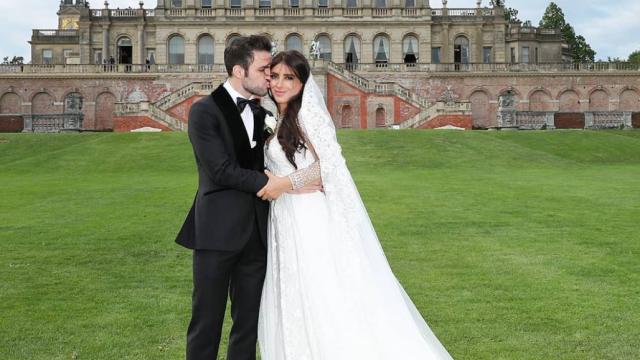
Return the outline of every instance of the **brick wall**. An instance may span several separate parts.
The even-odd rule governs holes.
[[[632,114],[632,124],[633,128],[640,128],[640,112],[637,112]]]
[[[24,127],[23,117],[16,115],[0,115],[0,132],[21,132]]]
[[[585,120],[584,113],[555,113],[554,119],[555,127],[559,129],[584,129],[585,125]]]
[[[171,131],[171,129],[164,125],[157,122],[146,116],[115,116],[113,119],[113,130],[117,132],[128,132],[132,130],[144,127],[149,127],[162,129],[162,131]]]

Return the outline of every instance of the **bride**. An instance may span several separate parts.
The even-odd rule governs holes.
[[[310,67],[303,55],[296,51],[277,53],[271,64],[271,93],[281,119],[265,150],[266,167],[276,176],[289,176],[294,189],[271,202],[268,236],[268,259],[259,317],[259,340],[262,360],[371,360],[400,360],[452,359],[429,328],[393,274],[347,167],[320,89],[310,73]],[[299,190],[308,185],[318,183],[321,179],[324,192]]]

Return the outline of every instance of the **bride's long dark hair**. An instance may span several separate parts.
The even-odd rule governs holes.
[[[304,90],[304,85],[309,77],[310,73],[310,67],[305,57],[299,52],[295,50],[281,52],[274,56],[270,65],[271,69],[279,64],[283,64],[290,68],[298,79],[302,82],[303,86],[300,92],[289,100],[284,114],[281,114],[281,121],[277,135],[278,140],[282,147],[289,162],[297,169],[295,161],[295,153],[300,150],[306,149],[306,140],[298,124],[298,116],[302,103],[302,98]],[[275,100],[270,91],[269,94],[275,104]]]

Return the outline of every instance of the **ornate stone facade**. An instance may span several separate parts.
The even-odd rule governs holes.
[[[83,129],[126,131],[145,126],[166,130],[185,130],[189,107],[195,100],[207,94],[227,77],[222,63],[225,44],[237,34],[264,33],[280,48],[298,48],[306,54],[312,46],[318,51],[310,57],[315,77],[325,92],[328,107],[338,128],[433,128],[447,125],[482,128],[509,126],[531,129],[637,127],[640,110],[640,68],[627,64],[563,64],[563,46],[558,32],[505,24],[503,8],[484,8],[479,1],[474,9],[431,8],[429,1],[399,0],[179,0],[159,0],[154,9],[108,9],[90,9],[83,0],[62,0],[57,30],[32,30],[32,64],[21,66],[0,66],[0,122],[7,118],[7,128],[16,128],[16,119],[28,120],[44,114],[65,114],[65,104],[80,96]],[[509,125],[500,116],[500,101],[508,95],[509,104]]]

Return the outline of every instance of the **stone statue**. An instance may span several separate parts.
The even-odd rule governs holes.
[[[310,51],[310,57],[315,60],[319,58],[320,56],[320,46],[319,41],[313,41],[311,42]]]

